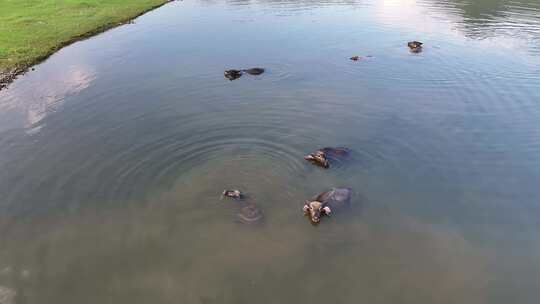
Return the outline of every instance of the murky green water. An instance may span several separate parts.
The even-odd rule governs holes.
[[[540,275],[540,4],[537,0],[228,1],[187,1],[171,3],[127,25],[63,49],[0,94],[0,303],[93,303],[537,303]],[[323,220],[319,226],[311,226],[301,211],[304,200],[333,186],[353,188],[353,208]],[[252,227],[235,222],[238,206],[232,201],[218,199],[223,188],[242,188],[265,213],[264,223]],[[306,153],[328,145],[345,145],[352,149],[351,159],[327,171],[313,166],[301,159]],[[222,76],[226,68],[266,67],[268,72],[258,78],[247,75],[231,83]],[[422,54],[410,54],[405,42],[416,39],[426,43]],[[352,55],[374,56],[358,62],[348,60]]]

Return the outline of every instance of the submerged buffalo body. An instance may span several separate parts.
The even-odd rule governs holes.
[[[303,208],[304,213],[309,216],[311,221],[314,223],[318,223],[323,215],[330,215],[333,210],[339,209],[348,206],[350,203],[352,193],[351,189],[347,188],[334,188],[329,191],[324,192],[314,197],[310,201],[306,201],[306,202]]]
[[[260,75],[264,73],[265,71],[265,69],[263,68],[249,68],[251,69],[246,69],[242,71],[245,72],[251,75]]]

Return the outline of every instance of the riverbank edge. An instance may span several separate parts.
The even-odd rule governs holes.
[[[163,3],[151,6],[133,16],[131,16],[117,22],[106,23],[92,30],[73,37],[68,40],[63,42],[52,48],[45,55],[34,58],[30,60],[26,63],[2,70],[0,70],[0,90],[7,89],[10,84],[20,76],[26,73],[34,66],[44,61],[61,49],[74,43],[85,40],[117,27],[130,23],[135,19],[147,13],[163,6],[171,2],[174,2],[178,0],[163,0]]]

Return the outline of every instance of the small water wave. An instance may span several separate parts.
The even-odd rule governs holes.
[[[37,179],[20,183],[11,192],[15,198],[23,191],[47,184],[47,194],[56,205],[69,204],[69,208],[74,208],[88,199],[106,201],[128,200],[136,196],[145,194],[145,189],[154,189],[169,185],[182,174],[211,162],[217,162],[222,166],[228,166],[239,173],[243,170],[241,164],[263,162],[271,164],[268,168],[277,173],[264,175],[259,172],[254,173],[259,182],[272,182],[264,176],[286,175],[295,176],[304,171],[306,164],[303,159],[304,151],[290,144],[288,128],[277,125],[272,125],[264,122],[248,121],[227,122],[225,113],[208,113],[194,116],[181,122],[178,129],[173,128],[161,134],[153,132],[134,140],[129,138],[138,135],[128,131],[136,121],[121,127],[116,126],[104,134],[101,129],[95,129],[96,134],[86,133],[86,139],[71,147],[71,155],[85,155],[84,160],[79,157],[70,158],[64,154],[50,155],[49,161],[68,168],[60,175],[41,174]],[[69,189],[77,189],[84,200],[77,203],[65,196],[65,190]],[[100,153],[86,154],[89,145],[102,147]],[[26,212],[23,204],[19,204],[12,212]],[[127,136],[126,142],[116,142],[123,136]],[[52,206],[41,205],[49,210]],[[149,117],[140,117],[141,122]],[[34,207],[35,213],[40,211]]]

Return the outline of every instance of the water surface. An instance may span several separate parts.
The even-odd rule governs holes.
[[[187,0],[166,5],[126,25],[65,48],[0,93],[0,303],[371,303],[536,303],[540,280],[540,127],[540,2],[531,0],[417,0],[217,1]],[[354,189],[352,209],[312,226],[300,212],[305,199],[334,186]],[[241,188],[266,214],[262,225],[248,226],[234,222],[238,206],[218,196],[225,188]],[[301,156],[322,146],[347,145],[352,151],[351,159],[327,171],[306,163]],[[231,83],[222,76],[225,68],[267,67],[262,77],[245,76]],[[421,54],[410,54],[405,43],[411,40],[422,40],[426,46]],[[355,63],[347,58],[354,55],[373,56]]]

